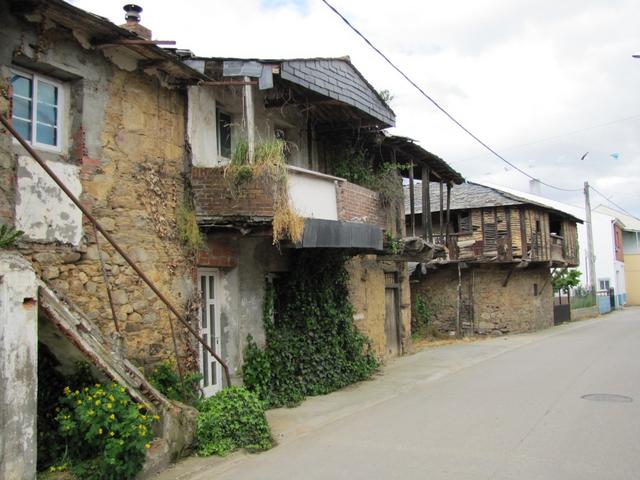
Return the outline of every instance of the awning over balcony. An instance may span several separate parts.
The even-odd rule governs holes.
[[[353,249],[365,251],[383,251],[383,236],[382,229],[378,226],[370,224],[328,220],[320,219],[306,218],[305,222],[303,238],[301,242],[295,245],[295,248],[330,248]]]

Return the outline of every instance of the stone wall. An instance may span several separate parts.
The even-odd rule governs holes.
[[[462,301],[464,305],[470,305],[474,331],[479,334],[501,334],[533,331],[553,326],[553,300],[549,268],[545,265],[533,265],[524,269],[514,269],[505,288],[503,284],[509,272],[510,265],[474,265],[461,270]],[[438,330],[447,332],[456,330],[458,273],[456,265],[449,265],[436,270],[428,270],[427,275],[414,282],[411,288],[412,304],[414,306],[418,295],[424,295],[431,311],[431,319]]]
[[[62,148],[60,152],[38,150],[45,160],[76,167],[81,187],[81,201],[167,296],[181,311],[193,293],[192,263],[178,239],[176,229],[176,213],[183,200],[185,167],[185,92],[164,87],[158,78],[136,71],[125,71],[94,50],[85,50],[71,33],[63,29],[49,29],[43,35],[36,33],[36,28],[1,12],[6,23],[1,32],[0,61],[0,86],[7,85],[13,66],[13,52],[19,51],[34,58],[21,58],[22,68],[31,67],[37,74],[44,64],[49,75],[63,83],[68,101],[63,113]],[[114,330],[92,227],[85,219],[72,233],[79,234],[77,244],[66,242],[53,228],[44,232],[47,243],[23,242],[21,252],[33,263],[36,270],[56,291],[73,302],[107,334]],[[105,240],[101,239],[103,257],[113,289],[117,316],[128,343],[130,356],[144,366],[172,355],[169,314],[164,305],[137,276]],[[16,192],[15,188],[29,171],[17,169],[16,156],[24,156],[26,161],[31,161],[24,150],[4,134],[0,136],[0,217],[5,218],[20,209],[29,191]],[[12,95],[1,90],[0,106],[4,115],[11,116],[7,99]],[[177,328],[182,353],[187,354],[183,328]],[[56,199],[62,195],[55,187],[46,191]],[[62,211],[59,217],[45,221],[67,223]],[[34,219],[41,213],[37,208],[30,211]]]

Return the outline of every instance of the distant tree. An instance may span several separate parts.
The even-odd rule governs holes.
[[[577,270],[570,270],[566,268],[561,270],[555,270],[552,275],[553,291],[559,293],[560,303],[561,301],[561,294],[562,292],[566,293],[570,303],[570,294],[571,288],[574,288],[580,285],[580,279],[581,273]]]

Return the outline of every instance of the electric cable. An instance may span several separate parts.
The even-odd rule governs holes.
[[[352,30],[406,80],[423,96],[428,100],[439,110],[454,123],[478,143],[500,160],[507,164],[517,171],[531,179],[551,188],[562,191],[571,192],[578,192],[583,189],[569,189],[555,186],[534,177],[505,158],[468,129],[454,117],[443,107],[397,66],[363,34],[355,27],[332,5],[326,0],[321,1],[330,9]]]

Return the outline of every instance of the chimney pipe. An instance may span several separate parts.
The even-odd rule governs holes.
[[[140,37],[146,40],[151,40],[152,34],[151,30],[140,24],[141,17],[140,13],[144,9],[136,4],[127,4],[123,6],[123,10],[126,12],[125,17],[126,23],[119,26],[136,34]]]

